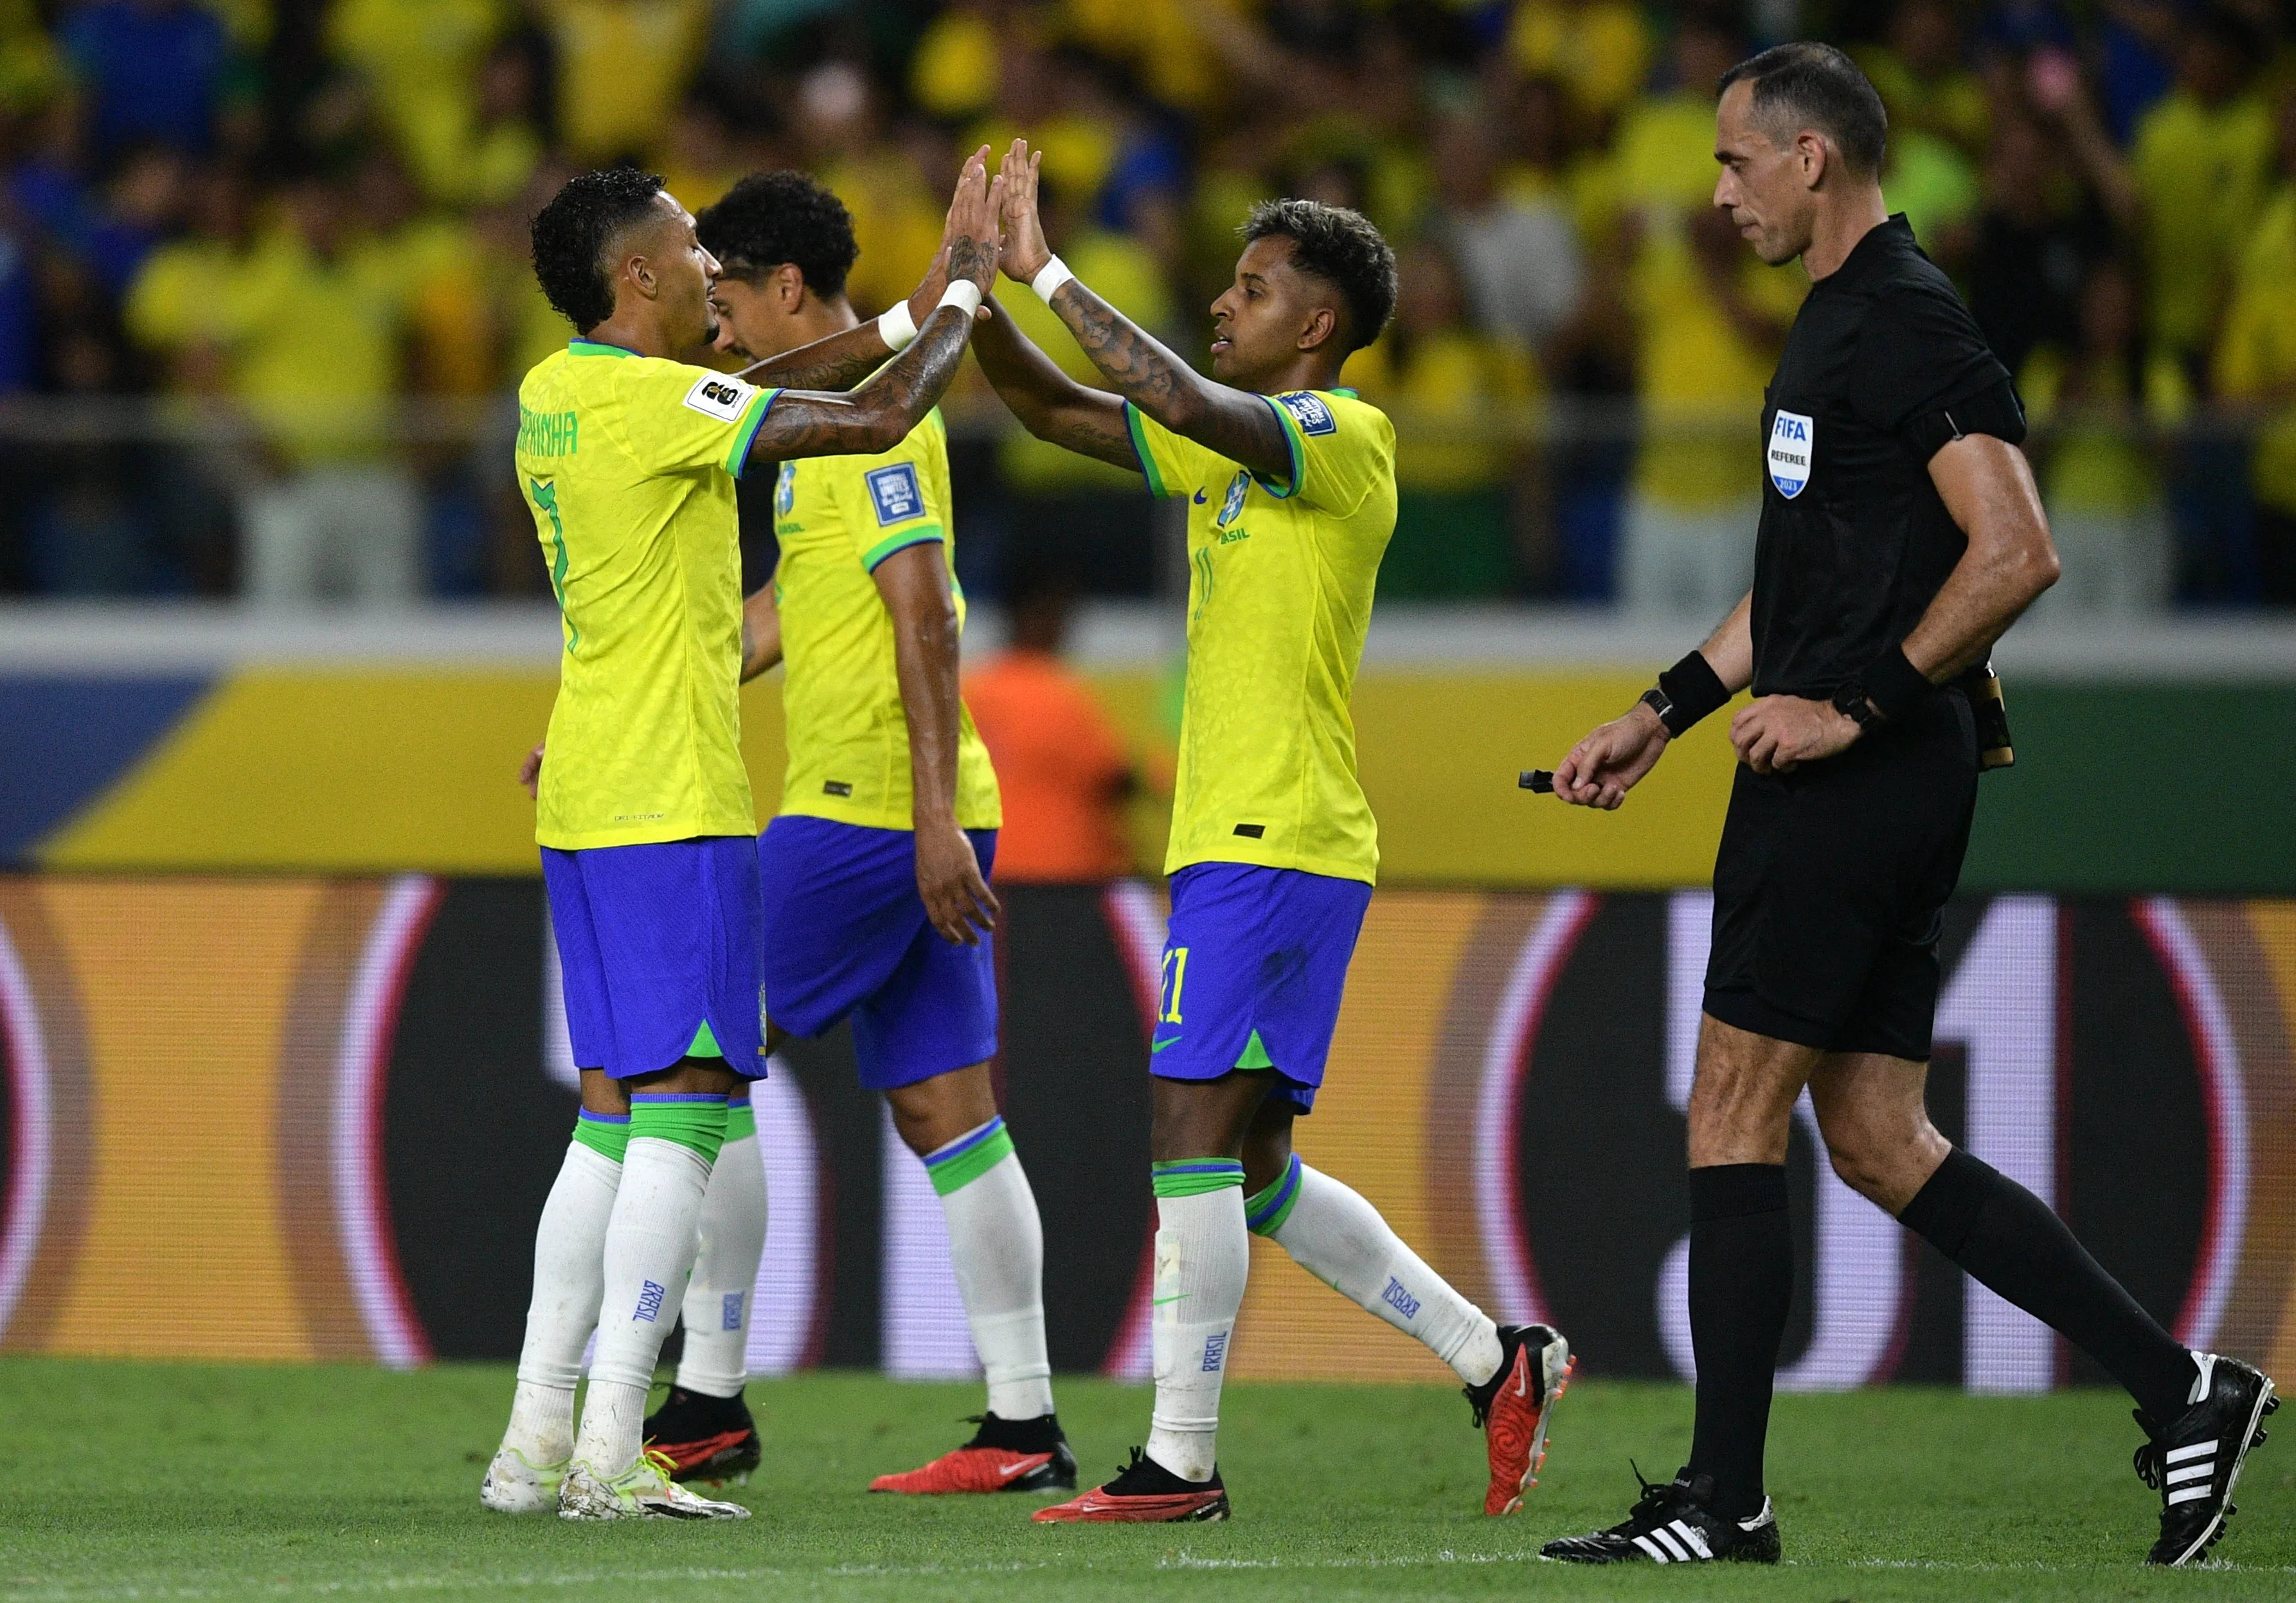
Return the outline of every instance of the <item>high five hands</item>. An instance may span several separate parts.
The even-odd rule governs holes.
[[[1043,151],[1032,151],[1025,139],[1015,139],[1002,159],[999,176],[1004,192],[1003,272],[1021,285],[1029,285],[1051,258],[1038,212],[1038,175]]]

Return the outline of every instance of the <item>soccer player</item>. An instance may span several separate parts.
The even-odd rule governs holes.
[[[1111,1483],[1035,1516],[1040,1521],[1153,1522],[1226,1518],[1230,1506],[1215,1460],[1218,1407],[1228,1344],[1247,1283],[1250,1232],[1269,1236],[1325,1283],[1426,1345],[1460,1375],[1488,1449],[1488,1514],[1511,1513],[1537,1470],[1550,1404],[1568,1374],[1567,1344],[1545,1326],[1499,1327],[1432,1272],[1352,1189],[1302,1164],[1291,1149],[1292,1119],[1312,1110],[1377,863],[1375,825],[1357,778],[1348,700],[1396,507],[1392,425],[1337,381],[1347,356],[1378,337],[1396,299],[1394,253],[1367,221],[1352,211],[1293,200],[1255,209],[1232,286],[1213,303],[1212,379],[1204,379],[1093,294],[1047,249],[1037,213],[1037,157],[1018,141],[1005,158],[1005,273],[1047,301],[1117,393],[1070,380],[996,308],[974,341],[983,371],[1031,434],[1144,475],[1152,492],[1190,502],[1189,658],[1170,842],[1171,912],[1153,1043],[1154,1415],[1146,1446]]]
[[[987,1378],[988,1408],[972,1441],[917,1470],[878,1477],[873,1491],[919,1493],[1074,1490],[1077,1465],[1054,1412],[1041,1296],[1042,1225],[1027,1178],[997,1110],[988,1065],[998,1040],[991,931],[996,904],[985,882],[1001,821],[996,776],[957,691],[964,599],[953,578],[953,527],[945,428],[934,411],[890,452],[782,463],[774,500],[781,557],[775,577],[746,606],[744,679],[783,661],[788,765],[780,813],[759,838],[765,1002],[771,1047],[788,1033],[816,1036],[851,1016],[862,1083],[885,1094],[898,1133],[924,1163],[945,1214],[959,1290]],[[858,252],[849,212],[837,197],[798,172],[748,176],[698,218],[701,241],[719,260],[720,348],[745,360],[776,357],[858,327],[844,284]],[[720,1169],[703,1205],[701,1252],[685,1304],[686,1346],[670,1400],[647,1424],[647,1436],[689,1478],[719,1476],[757,1462],[758,1440],[742,1397],[743,1304],[759,1269],[765,1201],[754,1157],[734,1173]]]
[[[765,1070],[757,997],[759,905],[751,803],[738,743],[742,623],[734,480],[751,459],[885,451],[925,417],[954,374],[996,262],[997,186],[985,173],[985,150],[967,163],[951,207],[948,288],[912,348],[851,396],[763,389],[674,359],[715,339],[710,289],[718,267],[659,177],[625,169],[578,175],[536,217],[532,233],[537,279],[580,337],[530,371],[521,388],[517,468],[563,613],[564,652],[538,796],[537,834],[583,1093],[578,1131],[538,1227],[534,1293],[510,1426],[480,1488],[483,1504],[504,1512],[557,1509],[571,1519],[746,1517],[746,1509],[685,1492],[642,1448],[642,1419],[670,1299],[693,1264],[698,1213],[726,1131],[728,1094]],[[592,1327],[598,1336],[578,1435],[572,1415],[573,1386]]]
[[[1873,86],[1839,49],[1808,42],[1779,45],[1731,69],[1718,85],[1714,203],[1772,266],[1799,258],[1812,282],[1766,393],[1767,463],[1752,590],[1703,646],[1685,657],[1626,715],[1592,732],[1556,768],[1554,790],[1568,803],[1615,809],[1677,737],[1750,685],[1755,697],[1730,725],[1740,761],[1714,871],[1713,934],[1689,1112],[1689,1313],[1697,1375],[1691,1459],[1670,1484],[1646,1484],[1627,1519],[1609,1529],[1546,1543],[1544,1557],[1587,1563],[1779,1562],[1783,1542],[1763,1477],[1774,1376],[1792,1294],[1792,1252],[1784,1162],[1795,1103],[1806,1086],[1834,1171],[1986,1287],[2080,1345],[2129,1390],[2146,1435],[2136,1468],[2163,1497],[2152,1563],[2178,1566],[2201,1557],[2222,1532],[2235,1480],[2276,1401],[2272,1381],[2248,1363],[2183,1347],[2087,1253],[2047,1203],[1941,1136],[1925,1112],[1943,907],[1956,885],[1975,811],[1980,749],[1966,673],[2059,573],[2044,511],[2021,453],[2026,422],[2011,381],[1950,283],[1883,201],[1886,112]]]

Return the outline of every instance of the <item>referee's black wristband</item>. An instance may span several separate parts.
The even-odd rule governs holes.
[[[1935,689],[1928,678],[1912,665],[1900,646],[1892,646],[1885,650],[1866,670],[1862,681],[1868,699],[1883,716],[1894,722],[1912,714]]]
[[[1659,676],[1659,689],[1669,705],[1660,716],[1670,736],[1677,739],[1706,716],[1727,704],[1731,695],[1700,650],[1693,650]]]

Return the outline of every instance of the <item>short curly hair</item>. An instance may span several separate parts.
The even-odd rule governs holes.
[[[578,174],[569,180],[534,217],[530,233],[532,259],[537,278],[551,305],[584,334],[612,315],[614,308],[613,276],[605,259],[610,246],[629,225],[646,220],[665,184],[663,177],[626,167]]]
[[[790,263],[800,268],[807,287],[823,298],[840,295],[859,253],[849,209],[836,195],[801,172],[781,170],[747,176],[697,217],[701,241],[720,262],[726,275],[749,280]]]
[[[1398,298],[1396,254],[1375,226],[1358,211],[1306,200],[1289,199],[1262,202],[1255,206],[1240,231],[1247,245],[1265,238],[1284,238],[1293,242],[1293,266],[1326,282],[1341,292],[1348,311],[1341,334],[1348,353],[1372,344],[1385,328]]]

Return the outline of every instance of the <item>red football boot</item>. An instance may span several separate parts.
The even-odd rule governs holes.
[[[1545,1325],[1498,1327],[1504,1358],[1497,1372],[1483,1386],[1464,1388],[1477,1426],[1485,1429],[1489,1473],[1484,1512],[1493,1517],[1511,1514],[1521,1506],[1523,1492],[1534,1484],[1544,1460],[1551,1408],[1565,1389],[1574,1363],[1566,1339]]]
[[[1025,1421],[1004,1420],[992,1413],[974,1418],[980,1427],[971,1442],[913,1471],[878,1476],[871,1484],[869,1491],[908,1494],[1072,1492],[1077,1484],[1077,1462],[1054,1416]]]
[[[1168,1523],[1225,1521],[1232,1509],[1217,1468],[1207,1483],[1185,1482],[1135,1449],[1129,1463],[1114,1480],[1067,1502],[1037,1510],[1031,1518],[1038,1523]]]
[[[745,1481],[761,1461],[761,1444],[742,1393],[724,1399],[674,1386],[663,1406],[645,1420],[643,1429],[646,1447],[668,1460],[669,1479],[681,1483],[695,1481],[717,1484],[730,1480]]]

